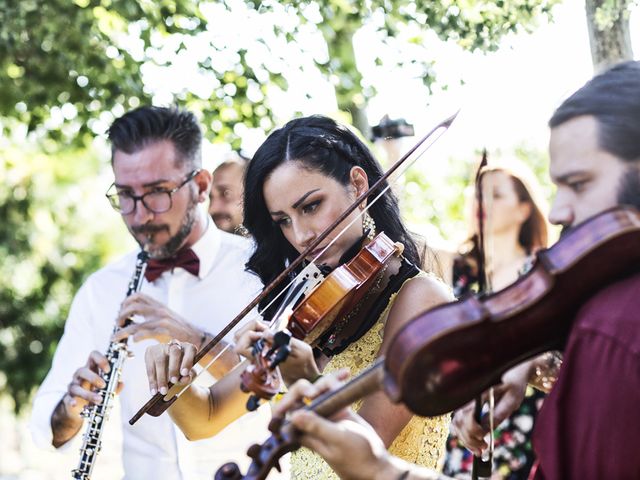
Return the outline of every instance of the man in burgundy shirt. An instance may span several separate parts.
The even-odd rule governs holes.
[[[538,417],[534,435],[534,447],[540,461],[534,478],[555,479],[589,479],[593,478],[640,479],[640,443],[637,438],[640,427],[640,278],[640,265],[637,273],[606,287],[584,304],[575,317],[558,378]],[[625,204],[640,208],[640,62],[626,62],[594,78],[561,105],[550,120],[550,175],[558,188],[549,218],[552,222],[568,228],[612,207]],[[342,412],[342,421],[333,423],[310,412],[299,411],[292,416],[292,421],[304,433],[301,443],[321,454],[343,479],[414,479],[437,478],[436,472],[419,469],[387,454],[378,438],[352,412]],[[497,387],[495,414],[497,424],[517,408],[523,398],[527,383],[540,365],[531,360],[514,368],[503,376],[503,383]],[[485,437],[488,432],[473,420],[473,405],[458,410],[454,418],[454,427],[466,446],[476,453],[486,448]],[[296,383],[276,408],[275,414],[281,414],[300,397],[312,397],[335,384],[335,379],[326,378],[312,385],[304,381]]]
[[[640,265],[637,273],[605,288],[589,300],[577,313],[563,356],[563,364],[556,382],[536,420],[533,442],[538,461],[535,479],[640,478],[640,450],[636,439],[640,424]],[[552,223],[572,227],[609,208],[626,204],[640,209],[640,62],[625,62],[594,78],[560,105],[550,120],[550,175],[558,189],[548,218]],[[496,405],[496,424],[517,408],[535,369],[534,362],[526,362],[505,374]],[[486,430],[474,421],[470,406],[455,413],[453,424],[467,447],[476,453],[486,448]]]
[[[640,446],[637,439],[640,425],[640,272],[603,289],[583,306],[576,317],[565,350],[559,376],[539,415],[534,434],[534,446],[539,462],[536,478],[585,478],[640,479]],[[610,207],[626,204],[640,208],[640,62],[629,62],[620,65],[594,78],[559,107],[550,120],[550,174],[557,187],[556,197],[549,216],[551,222],[565,226],[575,225]]]

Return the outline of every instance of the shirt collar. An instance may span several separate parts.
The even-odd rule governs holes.
[[[214,266],[214,262],[220,248],[221,242],[221,232],[208,217],[207,219],[207,226],[204,233],[191,247],[200,260],[199,278],[203,279]]]

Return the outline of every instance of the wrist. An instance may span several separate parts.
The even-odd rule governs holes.
[[[307,372],[305,376],[305,377],[309,382],[314,383],[319,380],[322,376],[322,375],[317,367],[316,366],[314,361],[312,366],[311,364],[307,369]]]
[[[410,466],[400,459],[387,453],[383,457],[379,458],[375,464],[375,475],[373,478],[376,480],[398,480],[407,478],[406,472],[408,473]]]

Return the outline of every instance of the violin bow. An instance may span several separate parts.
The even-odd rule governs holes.
[[[475,189],[476,199],[478,206],[478,240],[477,251],[478,297],[490,293],[490,284],[486,267],[485,230],[485,214],[482,183],[483,169],[487,168],[488,162],[486,147],[483,151],[481,162],[476,172],[475,181]],[[481,456],[474,455],[472,467],[472,479],[487,478],[491,477],[492,472],[493,452],[493,440],[491,437],[490,441],[488,458],[485,459]],[[474,415],[474,419],[481,425],[483,404],[482,395],[475,398]],[[490,430],[493,431],[493,417],[492,413],[493,405],[493,392],[491,388],[489,392],[490,424]]]
[[[374,192],[407,160],[417,151],[422,150],[406,165],[405,170],[421,157],[440,136],[445,133],[457,116],[459,110],[434,127],[386,171],[368,190],[364,192],[324,231],[282,272],[269,284],[232,320],[211,340],[198,351],[194,358],[194,364],[198,363],[209,352],[243,319],[268,295],[290,275],[304,260],[313,251],[362,203]],[[129,424],[134,425],[146,412],[156,417],[168,409],[177,399],[193,382],[183,385],[171,385],[168,394],[157,393],[129,420]],[[390,186],[387,184],[373,201],[377,200]],[[223,353],[221,352],[209,362],[210,366]]]

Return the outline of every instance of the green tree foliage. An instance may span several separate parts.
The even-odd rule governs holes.
[[[128,109],[153,100],[153,93],[143,82],[145,69],[153,69],[155,75],[163,75],[161,67],[169,67],[182,57],[194,38],[202,38],[210,28],[197,2],[190,0],[0,0],[0,120],[5,134],[26,125],[28,131],[62,144],[88,145],[96,134],[101,134],[113,118]],[[183,91],[177,91],[169,102],[197,103],[202,109],[206,135],[219,141],[228,141],[238,148],[240,139],[233,127],[239,123],[252,127],[258,126],[263,118],[271,119],[271,111],[264,95],[249,92],[263,89],[254,72],[262,66],[259,58],[251,65],[242,51],[235,53],[235,71],[217,67],[213,59],[226,53],[224,45],[209,40],[196,46],[204,52],[199,71],[210,76],[212,88],[205,98]],[[280,74],[274,73],[267,82],[280,81]]]
[[[519,0],[515,1],[471,0],[452,0],[440,1],[418,0],[372,0],[365,2],[358,0],[267,0],[259,2],[246,0],[248,4],[261,11],[281,8],[295,15],[300,20],[297,27],[286,29],[274,26],[294,43],[300,30],[311,24],[320,31],[327,45],[328,56],[315,63],[334,85],[339,108],[352,114],[354,124],[362,130],[366,127],[362,112],[367,102],[375,93],[374,88],[366,83],[356,61],[354,46],[354,36],[361,28],[366,26],[374,29],[379,43],[376,48],[381,51],[386,47],[391,51],[391,55],[380,55],[375,58],[375,64],[389,72],[397,67],[410,67],[414,74],[422,78],[425,85],[430,89],[436,78],[430,51],[438,45],[433,42],[434,35],[441,40],[455,42],[466,50],[495,51],[505,33],[533,30],[541,16],[550,15],[552,7],[560,0]]]
[[[104,188],[105,179],[96,179],[99,163],[96,158],[87,157],[85,152],[69,152],[52,158],[24,147],[18,148],[0,148],[0,228],[0,255],[3,260],[0,264],[0,392],[13,396],[17,408],[25,406],[34,387],[41,382],[49,367],[73,295],[87,274],[101,266],[115,251],[121,249],[126,237],[119,224],[121,219],[108,207],[105,198],[95,194],[96,188]],[[102,216],[97,223],[93,216],[97,211]]]

